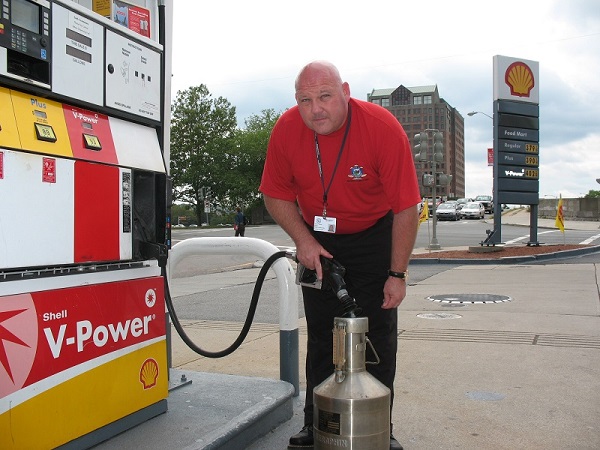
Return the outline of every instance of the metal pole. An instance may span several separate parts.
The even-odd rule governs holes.
[[[433,229],[432,238],[428,248],[431,250],[438,250],[442,248],[438,242],[436,232],[437,222],[436,210],[437,196],[437,188],[436,190],[437,178],[436,174],[437,166],[434,153],[432,150],[432,166],[434,178],[434,182],[432,188],[432,224]]]
[[[430,243],[427,249],[433,250],[437,250],[442,249],[437,239],[437,235],[436,231],[437,227],[437,217],[436,213],[437,205],[437,166],[435,158],[435,143],[432,147],[431,155],[433,178],[434,180],[432,188],[432,224],[433,229],[432,238]],[[430,132],[434,133],[440,131],[436,129],[426,129],[425,132]]]
[[[286,258],[281,258],[273,264],[272,269],[275,273],[278,282],[279,304],[280,347],[280,379],[289,382],[294,388],[294,396],[299,396],[299,378],[298,297],[298,288],[295,282],[295,275],[294,270]],[[173,273],[181,261],[188,256],[207,255],[254,255],[265,260],[280,249],[265,240],[253,238],[238,239],[234,237],[199,237],[187,239],[176,244],[171,250],[167,267],[168,280],[171,284]]]
[[[534,205],[530,205],[530,239],[526,246],[539,246],[540,244],[537,237],[538,221],[538,204]]]

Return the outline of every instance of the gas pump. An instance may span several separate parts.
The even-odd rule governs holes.
[[[165,111],[170,103],[165,86],[165,70],[170,64],[164,42],[166,27],[150,34],[169,12],[155,0],[131,0],[131,10],[146,12],[151,28],[145,24],[141,33],[123,26],[91,9],[96,2],[63,0],[4,0],[0,5],[0,261],[0,449],[86,448],[166,411],[168,388],[164,278],[161,271],[170,239],[167,205],[168,177],[168,128]]]

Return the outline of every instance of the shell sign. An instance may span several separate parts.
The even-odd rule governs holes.
[[[113,278],[112,282],[85,284],[70,281],[71,275],[60,277],[66,285],[47,290],[0,296],[0,450],[10,450],[55,448],[160,402],[168,397],[166,332],[163,279],[156,276],[119,280],[125,272],[118,274],[102,274],[105,280]]]
[[[539,62],[496,55],[493,60],[494,66],[494,100],[509,100],[539,104]]]

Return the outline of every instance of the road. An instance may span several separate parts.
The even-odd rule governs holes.
[[[174,299],[175,306],[180,319],[195,320],[201,319],[220,321],[243,322],[247,313],[254,283],[228,287],[223,289],[180,296]],[[172,283],[175,287],[179,278],[252,267],[255,258],[237,255],[226,256],[210,255],[182,261],[173,275]],[[437,235],[442,248],[459,247],[477,245],[486,235],[486,230],[493,227],[492,221],[473,221],[439,222],[437,228]],[[272,279],[265,282],[261,292],[255,319],[258,323],[278,323],[279,300],[276,282]],[[245,235],[268,241],[279,247],[293,247],[293,241],[276,225],[249,226]],[[192,228],[190,229],[174,229],[172,235],[174,243],[194,237],[211,236],[233,236],[233,229],[212,229]],[[455,266],[447,264],[422,264],[412,269],[409,284],[416,284],[436,274],[450,269]],[[598,244],[598,230],[586,231],[570,230],[565,236],[566,244]],[[502,230],[503,241],[526,243],[529,239],[529,228],[521,226],[503,225]],[[540,229],[538,233],[539,240],[547,244],[555,243],[562,244],[563,236],[558,230]],[[550,262],[566,264],[600,262],[600,255],[595,254],[586,256],[573,257]],[[416,248],[425,248],[429,242],[427,224],[423,223],[419,230]],[[300,317],[304,316],[300,301]]]
[[[437,221],[436,234],[438,242],[443,249],[457,247],[478,246],[487,236],[486,230],[494,229],[493,219],[487,217],[483,220]],[[539,228],[538,233],[538,241],[543,244],[581,244],[592,245],[600,243],[600,235],[597,230],[571,230],[564,234],[557,229],[547,229]],[[191,265],[186,269],[186,275],[216,272],[238,268],[253,261],[248,256],[212,256],[191,261]],[[278,225],[261,225],[259,226],[248,226],[246,230],[246,236],[265,240],[279,247],[294,247],[294,243]],[[189,238],[205,236],[234,236],[233,228],[193,228],[181,229],[175,228],[172,233],[173,244]],[[529,227],[502,224],[502,241],[507,244],[525,244],[530,240]],[[430,242],[433,232],[431,220],[419,227],[415,248],[426,248]]]

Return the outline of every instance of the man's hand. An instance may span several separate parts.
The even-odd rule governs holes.
[[[406,295],[406,281],[402,279],[389,276],[384,286],[384,297],[382,307],[384,309],[390,309],[398,307],[404,299]]]
[[[307,268],[316,271],[318,279],[322,281],[322,268],[320,262],[320,256],[324,256],[328,258],[333,258],[333,256],[323,248],[311,234],[306,224],[301,216],[295,203],[270,197],[266,195],[264,197],[266,207],[270,214],[275,220],[293,240],[296,245],[296,256],[299,262]]]
[[[310,235],[310,238],[306,238],[301,242],[296,242],[296,256],[299,262],[307,268],[311,270],[315,270],[319,280],[322,280],[323,276],[322,268],[320,260],[320,255],[329,258],[333,258],[333,256],[326,250]]]

